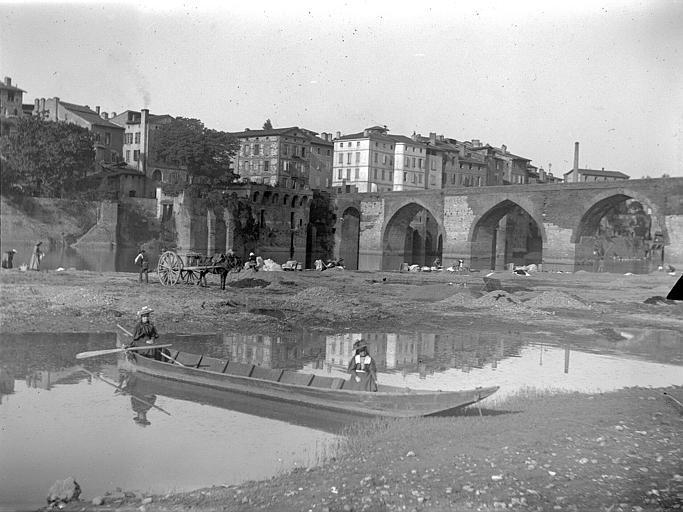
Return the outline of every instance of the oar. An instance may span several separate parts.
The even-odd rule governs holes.
[[[105,379],[98,374],[92,372],[81,366],[80,368],[87,373],[93,377],[98,379],[103,382],[117,389],[118,390],[122,390],[121,387]],[[133,399],[137,400],[145,405],[152,407],[159,410],[164,413],[170,416],[171,414],[167,411],[162,408],[144,400],[133,394],[129,392],[128,393]]]
[[[81,359],[93,357],[110,354],[119,353],[130,351],[141,350],[146,350],[152,348],[163,348],[172,346],[172,344],[163,344],[161,345],[151,345],[131,347],[111,349],[107,349],[82,352],[75,355],[76,359]]]
[[[168,355],[162,351],[161,350],[161,355],[167,359],[171,361],[172,364],[177,364],[183,367],[187,366],[183,364]],[[132,333],[131,333],[122,326],[119,324],[117,324],[117,327],[130,337],[133,337]],[[166,346],[171,346],[169,345],[163,345]],[[145,348],[149,348],[151,347],[147,347]]]

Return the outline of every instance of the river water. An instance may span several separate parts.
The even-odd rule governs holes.
[[[316,464],[337,450],[340,430],[357,420],[352,416],[321,411],[126,374],[118,365],[116,355],[76,360],[76,353],[113,347],[114,335],[101,333],[6,335],[0,344],[0,510],[31,510],[44,504],[48,488],[55,480],[74,476],[88,499],[118,488],[160,493],[267,478],[292,468]],[[236,333],[220,335],[165,335],[164,341],[184,350],[268,367],[296,369],[309,373],[343,376],[355,340],[368,339],[370,352],[378,363],[380,383],[423,389],[462,389],[496,384],[502,389],[487,400],[490,404],[527,389],[597,392],[632,386],[656,386],[683,385],[683,342],[677,330],[630,330],[609,339],[578,331],[571,346],[545,332],[432,334],[428,333],[352,333],[330,334],[305,331],[284,336],[261,336]]]

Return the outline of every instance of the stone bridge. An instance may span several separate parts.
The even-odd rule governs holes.
[[[363,270],[396,270],[402,262],[429,264],[438,256],[447,267],[462,258],[466,266],[482,269],[501,269],[510,264],[542,263],[545,270],[571,270],[593,259],[598,228],[601,220],[614,206],[629,199],[638,200],[649,215],[650,222],[643,246],[644,254],[656,263],[683,265],[683,178],[663,178],[611,182],[515,185],[447,190],[435,190],[338,195],[336,199],[337,217],[335,236],[336,256],[344,257],[348,267]]]

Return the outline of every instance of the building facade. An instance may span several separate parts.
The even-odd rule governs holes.
[[[239,141],[239,148],[232,160],[233,171],[241,177],[242,181],[296,189],[326,188],[331,181],[332,157],[333,146],[330,134],[322,133],[318,138],[318,133],[297,127],[262,130],[247,130],[230,134]]]
[[[601,170],[587,169],[578,168],[580,169],[574,169],[563,174],[566,183],[579,182],[618,181],[627,180],[631,177],[619,171],[609,171],[602,168]]]
[[[36,99],[34,103],[33,115],[39,116],[44,119],[56,122],[69,122],[86,128],[93,134],[96,154],[94,159],[98,162],[111,163],[119,163],[122,159],[124,129],[110,121],[106,112],[100,112],[99,105],[93,110],[87,105],[79,105],[62,101],[57,97],[46,99]]]
[[[502,184],[505,168],[512,175],[518,175],[521,163],[530,161],[489,146],[481,146],[478,141],[462,142],[432,133],[427,138],[416,133],[411,137],[389,134],[386,127],[373,126],[361,132],[342,136],[338,134],[334,142],[333,186],[340,190],[363,192],[401,191],[484,186],[492,184]]]
[[[110,120],[124,129],[123,159],[128,167],[135,169],[157,183],[180,184],[186,183],[188,175],[187,171],[184,167],[170,166],[155,159],[153,153],[153,146],[157,130],[171,123],[175,119],[168,114],[158,115],[150,114],[148,108],[137,111],[127,110],[118,115],[113,116]]]
[[[23,116],[23,110],[22,105],[23,95],[25,91],[13,85],[11,77],[5,77],[4,81],[0,83],[0,135],[9,134],[13,132],[15,125],[16,118]]]

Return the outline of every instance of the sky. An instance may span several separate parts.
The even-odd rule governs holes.
[[[575,142],[580,142],[580,167],[623,171],[633,178],[683,175],[683,0],[506,1],[416,1],[214,2],[73,2],[0,2],[0,75],[26,91],[23,102],[52,97],[112,112],[149,108],[152,113],[197,118],[211,128],[227,131],[261,128],[267,118],[276,127],[299,126],[318,132],[350,134],[375,125],[386,125],[392,134],[435,133],[459,140],[476,140],[507,149],[560,176],[572,168]]]

